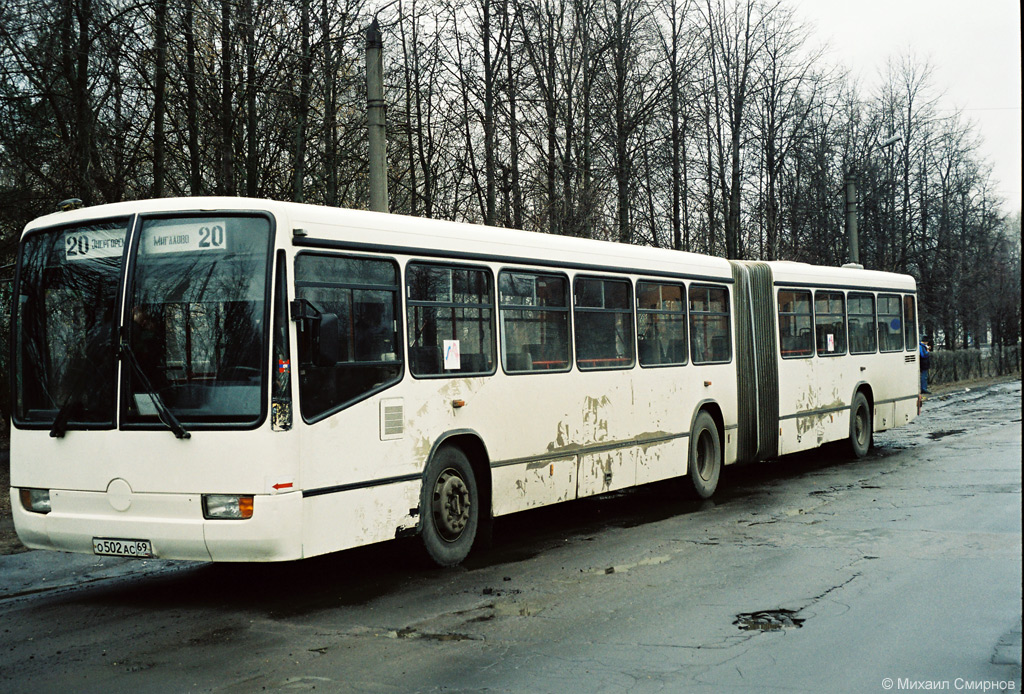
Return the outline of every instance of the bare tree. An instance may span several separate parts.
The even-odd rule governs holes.
[[[662,51],[667,60],[669,91],[669,121],[671,149],[671,161],[670,166],[672,247],[678,250],[689,250],[690,242],[688,206],[687,202],[688,194],[687,138],[696,102],[687,97],[693,97],[693,85],[697,83],[694,74],[699,60],[706,56],[704,43],[695,40],[698,29],[692,25],[693,6],[690,0],[666,0],[662,10],[667,21],[662,23],[661,39]]]
[[[730,258],[740,258],[740,214],[742,174],[742,151],[749,135],[747,107],[750,96],[763,87],[754,69],[754,64],[764,49],[767,37],[766,20],[778,9],[778,3],[769,4],[763,0],[743,0],[727,6],[726,0],[706,0],[706,15],[709,47],[709,62],[717,123],[715,129],[718,183],[724,209],[726,254]]]
[[[769,261],[778,258],[780,225],[779,184],[785,162],[793,146],[803,134],[804,125],[815,107],[822,91],[827,89],[829,77],[820,71],[823,49],[805,50],[808,37],[808,29],[796,22],[792,8],[780,6],[765,20],[766,37],[758,64],[760,88],[758,103],[760,113],[761,149],[765,174],[764,211],[765,233],[763,257]]]

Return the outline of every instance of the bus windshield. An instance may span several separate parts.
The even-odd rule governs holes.
[[[136,364],[123,370],[123,421],[128,424],[158,424],[164,406],[183,424],[257,424],[261,418],[266,391],[269,252],[270,226],[266,218],[235,216],[147,219],[141,226],[125,316],[127,351]]]
[[[89,428],[112,427],[114,420],[116,365],[116,329],[117,301],[128,229],[128,219],[111,222],[50,230],[26,236],[23,244],[15,310],[15,393],[14,416],[21,425],[53,426],[56,436],[67,425]]]
[[[145,218],[136,226],[130,218],[40,231],[24,237],[15,311],[15,421],[22,426],[48,428],[55,437],[70,429],[111,429],[116,425],[118,356],[123,357],[120,422],[133,426],[170,426],[178,435],[182,425],[255,425],[262,420],[267,387],[269,255],[270,225],[268,218],[237,215],[211,217]],[[131,273],[124,312],[118,310],[125,270]],[[131,262],[124,262],[129,248],[135,255]]]

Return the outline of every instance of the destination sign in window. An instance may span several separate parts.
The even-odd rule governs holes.
[[[65,260],[69,262],[116,257],[121,257],[124,251],[126,240],[126,229],[78,229],[66,232],[64,236],[64,244]]]
[[[217,251],[226,250],[228,239],[225,221],[206,219],[179,223],[167,223],[152,227],[148,233],[144,235],[142,253],[148,255],[190,252]]]

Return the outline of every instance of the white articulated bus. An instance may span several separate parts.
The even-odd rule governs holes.
[[[418,533],[431,559],[442,565],[458,564],[493,517],[674,477],[686,477],[702,498],[714,493],[723,464],[766,459],[848,438],[857,456],[867,453],[873,432],[910,422],[919,410],[915,282],[906,275],[789,263],[734,262],[694,254],[376,213],[238,198],[197,198],[121,203],[53,214],[28,224],[21,241],[13,299],[11,493],[16,530],[28,547],[112,555],[231,561],[288,561]]]

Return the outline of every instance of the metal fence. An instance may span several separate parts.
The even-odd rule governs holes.
[[[929,377],[929,385],[935,385],[952,383],[957,381],[991,377],[1019,373],[1021,368],[1021,345],[1005,347],[998,346],[952,351],[941,350],[931,353]]]

